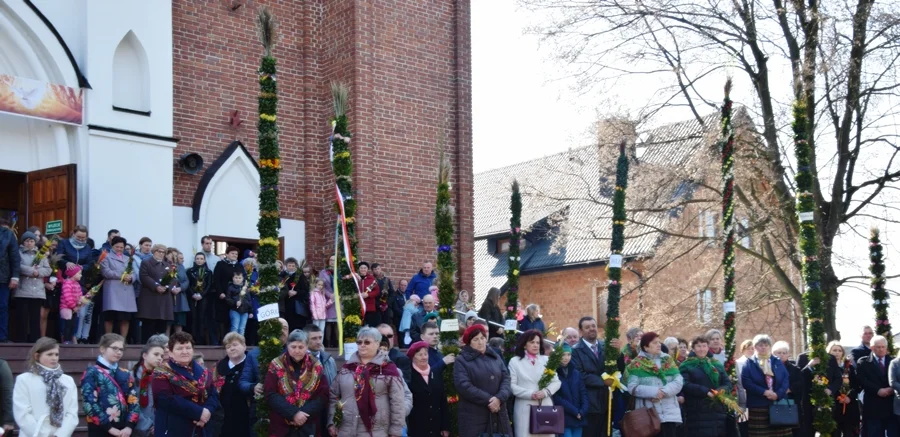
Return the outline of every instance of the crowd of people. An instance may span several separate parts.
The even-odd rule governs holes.
[[[133,245],[115,229],[108,230],[104,244],[97,246],[85,226],[76,226],[68,237],[42,235],[39,228],[33,226],[17,238],[7,221],[0,219],[0,343],[11,342],[9,327],[10,303],[16,308],[18,342],[32,343],[41,337],[51,337],[64,344],[81,343],[96,344],[104,333],[119,333],[129,344],[145,344],[153,335],[187,331],[201,345],[218,345],[225,333],[236,332],[244,335],[249,345],[256,345],[259,277],[255,251],[228,246],[221,255],[215,253],[213,239],[206,235],[200,240],[201,250],[192,256],[143,236]],[[337,347],[337,319],[334,292],[334,256],[317,269],[309,262],[290,257],[278,263],[280,283],[279,311],[293,330],[315,323],[325,332],[325,343],[330,347]],[[406,312],[410,317],[424,308],[433,309],[437,290],[432,285],[436,277],[431,262],[424,262],[419,272],[394,284],[378,263],[361,262],[356,278],[365,293],[366,325],[375,326],[383,322],[399,326]],[[465,307],[471,309],[471,296],[464,291]],[[414,326],[421,327],[423,314]]]
[[[727,359],[722,332],[711,330],[688,341],[634,328],[626,330],[624,342],[612,340],[617,356],[609,358],[595,319],[586,317],[554,339],[547,339],[539,305],[519,306],[516,348],[507,351],[500,289],[491,289],[476,313],[470,293],[460,290],[455,307],[461,333],[459,354],[441,354],[434,267],[426,261],[419,272],[395,286],[377,264],[360,263],[357,276],[367,309],[364,326],[355,339],[358,348],[340,367],[324,347],[336,345],[332,270],[318,270],[291,257],[282,262],[281,335],[282,354],[261,370],[258,348],[251,348],[256,307],[252,292],[258,277],[254,255],[229,246],[222,258],[212,253],[212,240],[205,236],[191,266],[185,269],[181,252],[142,238],[134,249],[113,229],[98,254],[89,241],[86,228],[78,226],[69,239],[45,239],[33,230],[23,233],[14,252],[4,251],[0,263],[0,280],[13,291],[24,326],[24,340],[34,339],[26,372],[13,380],[8,366],[0,359],[0,420],[7,431],[17,425],[22,435],[70,436],[78,423],[78,388],[59,366],[60,343],[88,339],[96,331],[100,354],[82,376],[80,392],[91,436],[252,436],[255,422],[267,421],[271,436],[448,436],[454,424],[460,436],[503,435],[520,437],[551,435],[531,433],[530,413],[535,404],[562,407],[564,436],[605,436],[620,433],[626,413],[648,408],[658,415],[660,437],[815,436],[811,392],[815,366],[826,366],[826,385],[838,426],[835,437],[898,437],[900,407],[900,361],[888,356],[887,340],[865,326],[861,344],[847,355],[839,342],[828,343],[829,363],[820,363],[804,352],[793,362],[789,344],[762,334],[741,342],[734,383],[724,368]],[[773,425],[770,407],[790,400],[800,413],[796,425]],[[227,356],[208,368],[193,348],[195,344],[221,344]],[[128,344],[142,344],[141,360],[130,370],[119,363]],[[46,325],[50,313],[60,316],[60,337],[48,337]],[[457,395],[448,398],[443,371],[450,363]],[[548,369],[548,356],[558,346],[563,353],[558,369]],[[616,362],[621,379],[609,378],[605,365],[607,358]],[[450,423],[450,404],[456,404],[461,421]],[[258,402],[267,404],[268,417],[256,417]],[[141,340],[133,341],[136,326]]]

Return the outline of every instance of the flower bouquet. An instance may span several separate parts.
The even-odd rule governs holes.
[[[343,402],[337,401],[335,408],[335,412],[332,421],[335,428],[340,429],[343,419]]]
[[[160,285],[167,287],[176,279],[177,275],[177,269],[175,265],[171,264],[165,268],[165,273],[160,281]]]
[[[33,259],[32,264],[33,267],[37,267],[40,263],[46,257],[49,252],[52,242],[51,238],[47,240],[41,247]]]
[[[85,270],[84,275],[84,284],[98,284],[103,282],[100,278],[100,265],[106,258],[108,254],[107,250],[103,250],[100,254],[98,258],[95,263]]]
[[[91,302],[96,295],[99,291],[102,285],[105,280],[101,280],[98,284],[90,288],[86,294],[82,296],[80,300],[79,305],[85,305]]]
[[[125,269],[121,277],[120,276],[120,280],[123,284],[127,284],[131,281],[127,282],[125,281],[125,277],[132,274],[134,269],[133,268],[133,264],[134,256],[133,254],[129,256],[129,259]]]
[[[712,399],[716,402],[724,406],[728,411],[732,413],[737,417],[743,417],[743,410],[740,406],[738,402],[728,391],[724,390],[716,390],[714,389],[710,391],[714,394]]]
[[[202,296],[204,284],[205,276],[206,269],[198,269],[197,279],[196,283],[194,287],[194,296]]]

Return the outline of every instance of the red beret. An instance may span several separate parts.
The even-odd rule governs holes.
[[[428,348],[428,344],[424,341],[419,341],[414,343],[408,348],[407,355],[411,361],[415,355],[419,350]]]
[[[463,335],[463,343],[468,345],[473,338],[479,333],[487,337],[487,328],[482,325],[477,324],[473,325],[466,329]]]

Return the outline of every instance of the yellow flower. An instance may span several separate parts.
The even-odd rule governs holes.
[[[264,120],[272,122],[276,121],[276,116],[274,115],[264,114],[260,114],[260,118],[263,120]]]
[[[513,273],[514,276],[518,276],[519,275],[519,271],[518,269],[514,269],[512,273]]]
[[[362,322],[359,316],[355,315],[350,315],[345,318],[344,321],[347,324],[351,324],[361,326]]]

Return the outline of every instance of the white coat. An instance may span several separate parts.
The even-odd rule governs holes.
[[[634,375],[629,375],[627,379],[627,389],[635,399],[635,408],[654,408],[658,414],[662,423],[682,423],[681,412],[677,397],[683,386],[683,378],[680,373],[671,376],[667,376],[664,384],[659,377],[641,377]],[[668,359],[669,355],[662,353],[654,358],[641,351],[640,355],[653,359],[657,366],[662,366],[662,361]],[[666,394],[663,399],[655,401],[660,389]]]
[[[66,437],[72,435],[78,423],[78,390],[72,378],[67,375],[62,375],[58,381],[66,390],[63,400],[64,414],[62,425],[58,429],[50,424],[50,409],[46,399],[47,388],[41,377],[31,372],[27,372],[17,376],[14,387],[13,400],[13,406],[14,418],[20,429],[20,437]]]
[[[553,405],[552,396],[562,386],[560,381],[555,374],[546,389],[547,395],[542,402],[531,399],[532,394],[538,390],[538,383],[546,367],[548,356],[539,355],[534,365],[526,358],[513,357],[509,363],[510,381],[511,391],[516,398],[515,402],[513,422],[516,437],[553,437],[553,434],[542,434],[538,435],[529,433],[530,417],[530,406],[542,404],[546,406]]]

